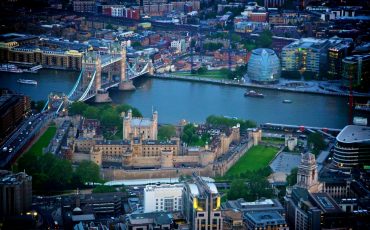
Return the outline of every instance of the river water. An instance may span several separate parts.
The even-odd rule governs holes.
[[[171,80],[151,79],[145,76],[135,80],[137,91],[127,92],[121,92],[114,88],[109,91],[114,104],[126,103],[138,108],[146,116],[150,116],[152,109],[158,110],[160,123],[177,123],[182,119],[194,122],[204,122],[207,116],[212,114],[256,120],[259,124],[266,122],[287,124],[316,126],[334,128],[342,128],[346,125],[348,117],[347,98],[322,95],[303,94],[270,90],[258,90],[265,95],[265,98],[256,98],[244,97],[245,88],[202,83]],[[26,73],[18,74],[0,72],[0,88],[9,88],[13,90],[30,96],[34,100],[45,100],[49,92],[53,91],[69,93],[79,73],[71,71],[49,70],[42,70],[37,74]],[[37,86],[16,83],[19,78],[38,80]],[[286,99],[293,100],[289,105],[281,102]]]

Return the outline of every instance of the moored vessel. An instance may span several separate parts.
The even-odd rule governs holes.
[[[244,96],[247,97],[257,97],[262,98],[265,96],[261,93],[259,93],[253,90],[251,90],[249,91],[244,93]]]
[[[37,81],[33,80],[23,79],[18,79],[17,82],[19,83],[26,84],[37,85],[38,84]]]

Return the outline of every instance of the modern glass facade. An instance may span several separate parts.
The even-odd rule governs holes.
[[[248,77],[253,81],[261,83],[271,83],[276,82],[279,80],[281,73],[280,63],[279,59],[273,50],[269,49],[260,48],[252,51],[252,54],[248,63]]]
[[[365,126],[360,126],[350,125],[345,127],[337,137],[336,139],[336,143],[334,147],[334,153],[333,160],[337,167],[345,169],[350,169],[354,167],[361,166],[370,166],[370,128]]]
[[[342,75],[342,85],[349,88],[352,83],[352,87],[361,87],[365,89],[370,89],[370,54],[365,54],[367,55],[355,55],[344,58],[342,61],[343,70]]]

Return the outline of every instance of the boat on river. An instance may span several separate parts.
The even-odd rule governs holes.
[[[37,81],[33,80],[23,79],[18,79],[17,82],[23,84],[37,85],[38,84]]]
[[[261,93],[259,93],[253,90],[251,90],[249,91],[244,93],[244,96],[247,97],[255,97],[262,98],[265,96]]]

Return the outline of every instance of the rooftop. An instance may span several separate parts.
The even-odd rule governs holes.
[[[302,38],[290,44],[283,48],[293,48],[314,49],[319,49],[323,48],[326,44],[329,44],[328,39],[307,38]]]
[[[340,132],[336,138],[337,141],[345,143],[355,143],[366,142],[370,142],[370,127],[361,126],[353,125],[348,125]]]
[[[338,205],[327,193],[312,193],[311,192],[310,197],[313,201],[320,209],[326,213],[332,212],[330,213],[333,213],[342,212],[341,208]]]
[[[131,122],[131,126],[143,127],[144,126],[151,126],[153,121],[151,119],[147,118],[132,118]]]
[[[265,212],[249,212],[245,214],[245,216],[252,220],[255,223],[259,223],[270,224],[271,222],[275,222],[273,223],[279,225],[281,224],[285,224],[285,220],[284,217],[282,217],[280,213],[276,211],[267,211]]]

